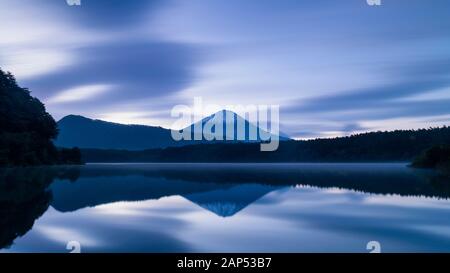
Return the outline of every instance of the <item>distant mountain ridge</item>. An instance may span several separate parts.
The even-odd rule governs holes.
[[[162,148],[170,146],[178,146],[182,143],[178,143],[171,138],[171,131],[165,128],[139,125],[127,125],[99,120],[94,120],[82,116],[70,115],[58,121],[59,135],[55,142],[56,146],[61,147],[72,147],[89,148],[108,149],[131,150],[139,150],[151,148]]]
[[[55,141],[55,145],[59,147],[78,147],[84,149],[105,149],[126,150],[133,151],[171,147],[176,147],[195,144],[199,144],[215,142],[222,142],[221,140],[213,141],[199,140],[195,141],[187,140],[175,141],[172,137],[171,130],[166,128],[142,125],[128,125],[92,119],[76,115],[70,115],[63,118],[57,123],[59,131],[58,137]],[[234,124],[235,128],[241,121],[245,126],[246,133],[249,129],[258,130],[256,126],[234,113],[224,110],[223,113],[231,113],[234,119]],[[228,142],[236,142],[232,140],[227,141],[226,132],[226,128],[231,125],[226,123],[224,114],[223,126],[224,132],[223,139]],[[213,118],[217,116],[218,112],[197,122],[203,125]],[[249,138],[247,133],[244,139],[237,142],[260,142],[262,138],[258,137],[255,141]],[[182,130],[188,130],[195,127],[195,123]],[[282,140],[288,140],[288,137],[281,137]],[[192,140],[195,136],[192,134]]]

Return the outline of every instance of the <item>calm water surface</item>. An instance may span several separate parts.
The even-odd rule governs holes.
[[[61,167],[0,170],[0,252],[70,252],[65,247],[70,240],[80,242],[82,252],[368,252],[365,247],[369,241],[379,241],[383,252],[450,252],[450,179],[431,171],[413,170],[402,164],[94,164],[81,167]]]

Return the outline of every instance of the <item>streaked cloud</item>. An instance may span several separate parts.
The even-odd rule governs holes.
[[[97,84],[93,85],[79,86],[61,92],[50,98],[45,102],[48,104],[58,104],[76,102],[90,100],[101,96],[110,91],[114,89],[114,85],[102,84]]]
[[[74,57],[69,53],[55,48],[53,49],[36,49],[12,50],[8,52],[3,52],[2,61],[3,59],[2,68],[8,71],[13,71],[22,80],[28,79],[60,70],[68,66],[74,62]]]
[[[157,124],[158,120],[151,117],[152,113],[150,112],[119,112],[115,111],[117,112],[103,113],[98,115],[97,118],[102,120],[107,121],[124,124]]]
[[[49,111],[58,119],[68,114],[78,114],[120,122],[168,126],[170,110],[176,104],[189,104],[199,95],[205,103],[224,105],[235,104],[278,104],[281,109],[281,130],[293,136],[307,138],[346,135],[367,130],[382,130],[396,127],[416,128],[447,124],[450,113],[449,89],[450,85],[450,18],[448,14],[450,3],[445,0],[437,0],[432,3],[420,0],[386,0],[380,8],[369,7],[364,0],[340,1],[323,0],[311,1],[285,0],[217,0],[213,1],[191,0],[140,0],[132,1],[110,0],[84,0],[81,7],[70,7],[63,1],[2,0],[9,9],[1,9],[0,67],[13,71],[20,84],[31,89],[34,95],[46,101]]]

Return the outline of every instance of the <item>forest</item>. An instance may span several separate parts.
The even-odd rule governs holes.
[[[446,175],[450,175],[450,145],[436,145],[426,150],[415,158],[411,165],[412,167],[421,168],[435,169],[441,172]]]
[[[45,106],[38,99],[31,96],[29,90],[18,85],[14,76],[10,73],[5,73],[0,68],[0,166],[20,166],[43,165],[66,164],[81,164],[81,158],[80,150],[76,148],[70,149],[60,149],[56,148],[53,142],[58,133],[56,122],[50,114],[46,112]]]
[[[87,162],[256,162],[381,162],[409,162],[428,149],[437,145],[450,144],[450,127],[445,127],[414,130],[401,130],[386,132],[372,132],[337,138],[291,141],[281,141],[279,149],[273,152],[261,152],[259,143],[219,143],[203,144],[138,151],[86,149],[81,150],[83,160]]]

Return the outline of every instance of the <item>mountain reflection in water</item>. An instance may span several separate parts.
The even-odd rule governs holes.
[[[301,185],[321,189],[340,189],[371,194],[425,197],[447,199],[450,195],[450,183],[449,179],[431,171],[409,169],[403,164],[103,164],[96,164],[87,166],[4,169],[0,171],[0,249],[11,247],[17,237],[23,236],[32,229],[36,220],[44,214],[50,207],[62,213],[76,212],[82,209],[120,202],[130,202],[152,200],[159,200],[166,197],[179,196],[222,218],[231,218],[238,214],[251,204],[272,192]]]

